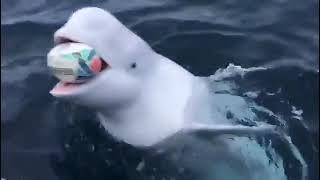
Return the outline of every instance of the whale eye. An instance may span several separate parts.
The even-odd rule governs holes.
[[[137,67],[135,66],[137,66],[135,62],[131,64],[131,68],[133,69]]]

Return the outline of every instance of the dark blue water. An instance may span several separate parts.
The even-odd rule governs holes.
[[[319,153],[319,42],[319,2],[315,0],[272,0],[250,1],[220,0],[216,1],[152,0],[111,0],[105,1],[99,0],[71,0],[67,1],[45,0],[1,0],[1,17],[1,177],[11,180],[33,180],[44,179],[48,180],[121,179],[198,179],[196,175],[183,170],[179,167],[167,163],[167,155],[155,155],[152,150],[138,149],[114,140],[93,119],[93,113],[83,108],[59,101],[50,96],[48,92],[57,81],[49,73],[46,67],[46,54],[53,45],[52,38],[53,32],[63,24],[74,10],[86,6],[96,6],[109,10],[126,25],[149,43],[155,50],[182,65],[196,75],[203,76],[213,75],[218,68],[225,68],[231,63],[247,68],[252,67],[268,67],[266,71],[256,72],[247,74],[244,79],[232,79],[238,83],[238,92],[245,94],[249,92],[253,93],[255,102],[283,118],[288,126],[288,134],[301,154],[307,165],[308,179],[319,179]],[[284,144],[275,142],[274,147],[283,159],[283,165],[288,179],[301,179],[301,165]],[[146,166],[143,171],[137,171],[136,167],[143,158]]]

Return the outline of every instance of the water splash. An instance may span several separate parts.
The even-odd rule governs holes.
[[[247,73],[264,71],[273,67],[255,67],[245,68],[230,63],[226,68],[219,68],[214,74],[209,77],[212,86],[214,81],[214,90],[219,86],[223,86],[228,91],[219,91],[219,93],[214,95],[213,106],[215,116],[222,117],[226,117],[226,119],[232,120],[238,123],[256,125],[260,123],[270,123],[271,118],[271,122],[276,124],[282,128],[287,128],[288,124],[285,118],[272,112],[272,111],[265,107],[257,105],[254,101],[263,91],[260,90],[256,91],[248,91],[244,93],[239,93],[238,89],[242,86],[237,84],[234,78],[239,77],[243,78]],[[251,148],[247,149],[240,146],[245,146],[246,143],[235,145],[233,142],[233,146],[238,146],[234,148],[240,148],[250,160],[252,154],[259,156],[255,161],[265,162],[265,158],[270,160],[274,159],[274,165],[264,165],[264,168],[268,169],[269,175],[273,179],[285,179],[289,178],[284,175],[285,168],[284,165],[286,163],[277,152],[277,149],[272,148],[271,145],[265,146],[261,146],[252,142],[247,141],[251,143]],[[279,134],[282,144],[290,149],[292,156],[301,164],[301,179],[306,180],[308,177],[308,166],[299,150],[292,141],[290,136],[283,131],[283,134]],[[296,108],[296,107],[292,107],[291,113],[293,113],[292,117],[303,121],[302,115],[303,111]],[[265,92],[265,95],[270,96],[281,93],[282,89],[278,89],[275,93]],[[237,141],[241,141],[241,138],[236,137]],[[252,165],[253,162],[248,161],[246,162]],[[272,138],[271,140],[270,145],[272,142]]]
[[[267,70],[267,68],[263,67],[257,67],[243,68],[240,66],[235,65],[231,63],[225,68],[221,68],[217,70],[214,74],[215,75],[211,75],[209,78],[214,81],[220,81],[224,79],[233,77],[238,76],[244,77],[245,74],[249,72],[251,72]]]
[[[316,64],[315,65],[313,61],[303,61],[300,59],[281,59],[283,60],[279,60],[273,61],[263,64],[263,66],[271,69],[285,67],[295,67],[300,68],[306,71],[319,72],[319,69],[316,67],[319,67],[319,64],[316,62],[314,62],[318,64]]]

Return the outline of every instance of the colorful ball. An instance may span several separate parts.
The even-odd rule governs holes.
[[[81,82],[85,81],[93,77],[101,71],[102,65],[102,61],[100,57],[96,53],[93,48],[85,44],[79,43],[64,43],[59,45],[58,45],[51,50],[48,54],[47,59],[47,65],[52,71],[55,77],[56,77],[63,82],[68,82],[72,83]]]

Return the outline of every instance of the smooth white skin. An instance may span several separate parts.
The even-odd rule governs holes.
[[[238,126],[223,125],[214,127],[207,125],[193,123],[193,118],[198,118],[198,114],[203,111],[201,107],[210,105],[205,104],[199,99],[206,98],[206,94],[209,92],[205,84],[201,80],[190,73],[177,64],[152,50],[146,42],[128,29],[111,14],[99,8],[92,7],[88,7],[76,11],[69,19],[65,25],[56,31],[54,38],[56,42],[60,41],[61,37],[65,37],[75,41],[84,43],[94,48],[98,54],[112,67],[101,73],[91,81],[64,94],[56,94],[51,92],[54,96],[82,105],[95,109],[98,113],[99,119],[107,131],[118,139],[135,146],[151,146],[156,144],[182,130],[191,131],[197,131],[202,130],[226,133],[241,133],[249,131],[256,132],[258,128],[245,128]],[[136,63],[136,68],[131,67],[132,63]]]
[[[192,93],[192,86],[193,82],[196,77],[172,61],[158,54],[151,49],[148,44],[128,29],[112,15],[105,11],[98,8],[91,7],[81,9],[75,12],[64,26],[57,30],[54,36],[56,42],[59,38],[66,37],[75,41],[81,42],[93,47],[96,51],[111,67],[111,68],[101,73],[91,81],[73,90],[67,94],[52,94],[55,96],[61,98],[83,105],[90,107],[98,111],[99,119],[108,132],[117,138],[130,144],[137,146],[150,146],[181,130],[184,122],[185,108],[189,97]],[[136,63],[136,68],[131,67],[132,63]]]

